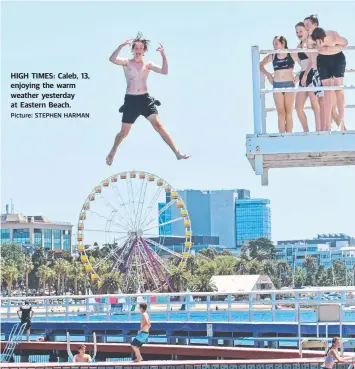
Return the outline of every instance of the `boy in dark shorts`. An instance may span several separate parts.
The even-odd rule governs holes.
[[[143,360],[143,359],[140,352],[140,347],[145,343],[146,343],[149,336],[149,331],[151,327],[151,324],[149,316],[147,312],[146,313],[147,307],[147,303],[143,302],[139,304],[140,311],[142,314],[140,325],[140,330],[139,330],[137,335],[132,342],[131,345],[135,355],[135,362],[139,362]]]
[[[128,40],[122,43],[113,53],[110,58],[110,61],[123,67],[127,83],[126,95],[125,96],[124,105],[120,108],[120,112],[123,112],[121,131],[117,134],[112,148],[106,159],[107,165],[111,165],[119,145],[131,130],[132,125],[141,114],[143,116],[150,121],[154,128],[168,145],[174,153],[178,160],[190,158],[189,155],[181,153],[177,148],[171,137],[162,124],[160,120],[156,106],[161,104],[148,94],[147,81],[150,71],[166,75],[168,72],[168,65],[166,55],[163,47],[161,44],[157,50],[162,55],[163,63],[162,67],[156,65],[151,62],[144,61],[143,57],[148,48],[149,41],[143,38],[139,33],[134,40]],[[132,59],[119,58],[119,54],[122,48],[127,45],[132,45],[131,48],[133,55]]]
[[[29,341],[30,332],[31,324],[31,320],[34,314],[34,313],[31,306],[30,306],[28,301],[25,301],[25,304],[18,309],[17,314],[21,321],[21,326],[24,324],[26,324],[25,330],[27,338],[27,341]]]
[[[342,52],[343,48],[347,46],[348,42],[345,38],[341,36],[335,31],[326,31],[318,26],[313,31],[311,35],[312,40],[314,41],[318,50],[317,62],[317,66],[322,84],[325,86],[339,86],[343,85],[346,62],[345,56]],[[324,130],[331,130],[332,97],[332,91],[325,91],[324,98]],[[339,129],[344,131],[344,120],[345,104],[343,90],[335,90],[339,115]]]

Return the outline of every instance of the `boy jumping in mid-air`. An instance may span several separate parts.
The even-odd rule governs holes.
[[[147,303],[143,302],[139,304],[140,311],[142,314],[140,325],[140,330],[139,330],[137,335],[132,342],[131,345],[135,355],[135,360],[133,361],[139,362],[143,360],[143,359],[140,352],[140,347],[145,343],[146,343],[149,336],[149,331],[151,327],[151,324],[149,316],[147,312],[146,313],[147,307]]]
[[[134,40],[128,40],[122,43],[113,53],[110,58],[110,61],[123,67],[126,78],[127,86],[124,104],[119,111],[123,113],[121,131],[117,134],[112,148],[106,159],[106,164],[111,165],[119,145],[128,134],[135,120],[141,115],[148,119],[156,130],[173,151],[178,160],[183,159],[188,159],[190,156],[179,151],[175,145],[171,137],[165,129],[160,120],[156,106],[161,104],[149,95],[147,85],[148,74],[151,70],[157,73],[168,75],[168,65],[166,55],[163,47],[161,44],[157,51],[161,53],[163,61],[162,68],[150,62],[143,61],[143,57],[148,48],[149,41],[143,38],[139,33]],[[118,56],[122,48],[127,45],[131,45],[133,55],[133,59],[125,59]]]

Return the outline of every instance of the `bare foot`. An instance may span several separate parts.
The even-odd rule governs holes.
[[[106,159],[106,164],[110,166],[111,166],[111,165],[113,161],[114,156],[111,154],[109,154]]]
[[[177,159],[179,160],[183,159],[187,159],[191,157],[190,155],[181,153],[179,150],[176,155]]]

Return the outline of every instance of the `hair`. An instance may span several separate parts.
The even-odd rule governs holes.
[[[27,299],[24,303],[25,305],[29,305],[30,304],[28,300]]]
[[[284,36],[276,36],[275,35],[274,40],[276,39],[282,43],[283,44],[284,44],[285,49],[288,49],[287,40]]]
[[[82,345],[79,345],[77,349],[78,351],[82,349],[85,349],[86,348],[85,344],[80,344]]]
[[[340,342],[340,337],[333,337],[332,341],[332,345],[330,346],[334,346],[339,340]]]
[[[304,22],[298,22],[295,26],[295,28],[300,27],[305,27]]]
[[[313,25],[317,25],[317,27],[319,26],[319,22],[318,17],[316,14],[313,14],[309,16],[304,19],[304,21],[309,20]]]
[[[145,52],[146,50],[147,52],[150,41],[144,38],[142,33],[140,32],[138,32],[136,37],[135,38],[132,42],[132,51],[137,43],[139,42],[143,44]]]
[[[312,40],[314,41],[319,40],[324,41],[324,40],[326,36],[326,32],[322,28],[318,27],[314,29],[311,35]]]
[[[147,309],[147,303],[146,302],[142,302],[141,304],[140,302],[139,308],[143,310],[145,312]]]

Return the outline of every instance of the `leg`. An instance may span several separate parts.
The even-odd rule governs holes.
[[[27,342],[31,341],[30,340],[30,329],[28,329],[26,330],[26,334]]]
[[[133,124],[123,123],[120,131],[116,136],[113,147],[112,148],[106,159],[106,163],[110,166],[112,163],[118,147],[123,140],[128,134]]]
[[[279,131],[280,133],[284,133],[286,129],[286,118],[285,103],[284,94],[282,93],[274,93],[273,95],[278,115],[278,123]]]
[[[313,110],[315,118],[316,131],[320,131],[321,127],[321,120],[320,107],[318,99],[314,92],[310,91],[309,90],[308,95],[310,98],[312,110]]]
[[[285,98],[284,96],[285,101],[286,121],[286,132],[292,132],[293,128],[293,109],[295,98],[295,93],[285,93]]]
[[[339,125],[338,125],[340,130],[344,130],[344,121],[345,107],[345,103],[344,94],[342,90],[336,90],[335,93],[339,116]],[[339,78],[335,78],[333,79],[335,87],[336,86],[344,85],[343,84],[343,78],[341,77]]]
[[[135,361],[139,362],[140,360],[141,362],[143,358],[142,357],[140,353],[140,349],[139,348],[135,346],[131,346],[135,355],[136,358]]]
[[[309,130],[308,126],[307,117],[304,111],[304,106],[307,99],[308,95],[307,91],[303,92],[297,92],[296,97],[295,106],[297,114],[302,126],[304,132],[308,132]]]
[[[327,131],[331,130],[331,119],[332,99],[332,91],[324,91],[324,120],[322,123],[322,131]],[[322,80],[323,87],[324,86],[332,86],[333,84],[333,79],[324,79],[326,80]]]
[[[152,114],[146,118],[150,121],[154,128],[168,145],[169,146],[176,156],[178,160],[183,159],[187,159],[191,156],[190,155],[181,153],[177,148],[171,137],[164,127],[161,122],[158,114]]]
[[[340,122],[339,119],[339,115],[337,111],[337,101],[335,93],[335,91],[332,91],[332,111],[331,113],[332,119],[339,127]]]

